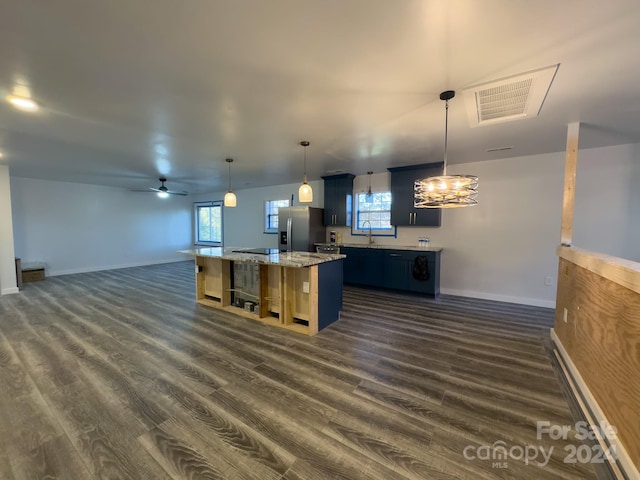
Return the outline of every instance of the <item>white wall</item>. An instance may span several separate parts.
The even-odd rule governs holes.
[[[241,190],[234,190],[237,197],[237,208],[223,208],[223,242],[226,247],[278,247],[278,239],[276,234],[264,234],[264,202],[268,200],[289,199],[294,195],[294,205],[299,205],[298,199],[298,190],[300,183]],[[313,190],[313,202],[305,205],[317,207],[323,207],[324,193],[323,180],[309,182]],[[210,201],[221,200],[226,192],[216,192],[196,196],[193,201]]]
[[[0,295],[3,295],[18,292],[16,278],[12,216],[11,203],[11,194],[9,170],[6,165],[0,165]]]
[[[16,256],[21,257],[23,263],[42,262],[46,264],[46,275],[55,275],[184,260],[185,256],[175,253],[178,249],[190,248],[192,235],[192,197],[173,196],[163,200],[153,194],[134,192],[108,187],[11,177],[11,192],[14,226],[14,240]]]
[[[579,151],[576,184],[575,216],[573,236],[573,244],[578,247],[640,262],[640,144],[631,144],[604,148]]]

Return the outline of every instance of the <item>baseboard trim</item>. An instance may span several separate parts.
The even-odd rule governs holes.
[[[127,268],[138,267],[154,265],[180,262],[189,260],[189,258],[173,258],[171,259],[161,259],[144,262],[138,262],[126,264],[85,267],[76,269],[60,270],[46,270],[46,276],[51,277],[65,275],[84,273],[89,273],[93,272]]]
[[[441,289],[441,294],[445,294],[450,295],[496,301],[519,304],[555,309],[556,305],[555,301],[546,300],[524,297],[518,297],[474,291],[451,289]]]
[[[20,291],[18,287],[17,286],[15,287],[11,287],[5,288],[0,291],[0,295],[16,294]]]
[[[555,332],[552,327],[550,335],[555,347],[555,353],[561,367],[561,371],[585,418],[592,427],[597,426],[603,421],[609,423],[601,408]],[[640,480],[640,473],[626,450],[617,438],[611,439],[605,439],[598,435],[597,441],[603,449],[614,448],[618,459],[614,462],[608,462],[614,475],[621,480]],[[598,429],[593,430],[597,433]]]

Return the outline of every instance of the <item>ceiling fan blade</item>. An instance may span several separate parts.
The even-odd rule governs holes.
[[[163,184],[167,181],[165,177],[160,178],[161,184],[159,188],[148,187],[147,189],[132,189],[131,191],[152,193],[153,192],[160,193],[164,193],[172,195],[187,196],[189,192],[183,191],[171,191]]]

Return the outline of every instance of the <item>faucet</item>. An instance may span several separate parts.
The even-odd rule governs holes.
[[[364,229],[364,225],[368,223],[369,224],[368,239],[368,245],[374,244],[373,243],[372,232],[372,228],[371,223],[369,220],[365,220],[362,224],[362,225]]]

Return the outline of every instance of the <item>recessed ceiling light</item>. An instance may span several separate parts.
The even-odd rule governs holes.
[[[10,95],[7,99],[9,103],[10,103],[15,107],[21,110],[25,111],[34,112],[38,110],[38,104],[33,100],[31,98],[13,95]]]
[[[0,153],[0,158],[3,158],[4,154],[1,150]]]

